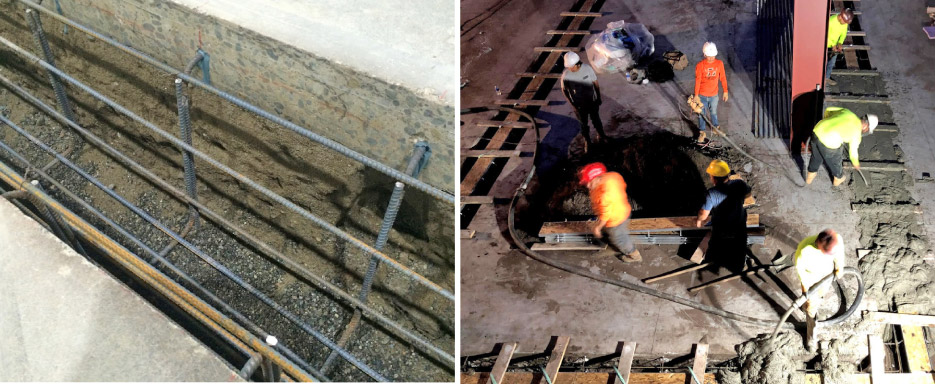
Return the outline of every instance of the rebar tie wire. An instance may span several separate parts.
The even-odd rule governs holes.
[[[454,294],[358,239],[300,207],[294,203],[239,173],[159,128],[153,124],[62,71],[6,39],[0,36],[0,42],[19,54],[52,72],[128,117],[143,125],[174,144],[190,152],[210,164],[304,217],[372,256],[378,257],[385,263],[424,286],[450,300],[454,301]],[[179,73],[179,77],[186,76]]]
[[[35,9],[59,21],[105,42],[118,49],[144,61],[163,71],[183,79],[187,82],[211,93],[311,140],[374,169],[382,173],[428,194],[438,199],[454,205],[455,201],[452,194],[441,190],[351,149],[339,143],[270,113],[187,74],[157,60],[135,49],[120,43],[113,39],[51,11],[30,0],[17,0],[22,4]]]
[[[454,358],[423,338],[407,330],[323,278],[313,274],[303,267],[245,231],[181,191],[131,159],[76,123],[68,120],[57,111],[0,74],[0,81],[5,86],[61,123],[73,129],[96,146],[116,158],[123,164],[137,172],[148,180],[158,185],[176,198],[193,206],[200,212],[213,221],[234,232],[251,245],[264,251],[275,261],[329,294],[342,299],[349,305],[359,310],[397,336],[421,347],[426,351],[447,362],[454,363]],[[68,195],[74,199],[79,199],[75,196]],[[59,189],[65,189],[58,184]]]

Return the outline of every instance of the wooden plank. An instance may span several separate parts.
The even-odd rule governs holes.
[[[504,379],[508,366],[513,354],[517,348],[517,343],[502,343],[500,351],[494,365],[491,370],[489,377],[495,379],[496,384],[501,384],[505,382]],[[494,384],[494,381],[488,379],[487,383]]]
[[[463,196],[471,194],[474,190],[489,166],[491,164],[492,158],[479,158],[476,162],[461,183],[461,195]]]
[[[613,371],[609,372],[564,372],[559,380],[553,382],[553,384],[607,384],[612,382],[616,375]],[[686,379],[691,376],[684,370],[680,373],[631,373],[627,384],[684,384]],[[498,381],[498,384],[526,384],[534,383],[541,374],[529,372],[507,372],[502,383]],[[473,372],[462,372],[460,376],[461,384],[480,384],[489,382],[487,373]],[[717,383],[714,373],[705,374],[705,383]]]
[[[600,31],[595,32],[588,30],[548,30],[545,34],[551,35],[555,35],[559,34],[564,35],[566,34],[571,35],[589,35],[595,33],[599,33]]]
[[[493,196],[461,196],[460,201],[461,204],[493,204],[494,200]]]
[[[534,77],[551,78],[558,79],[562,77],[562,73],[548,73],[526,72],[518,72],[515,76],[522,77]]]
[[[584,51],[584,47],[534,47],[534,52],[579,52]]]
[[[629,225],[629,232],[669,231],[690,230],[690,229],[701,230],[707,229],[704,227],[700,228],[694,226],[696,216],[683,216],[681,217],[674,217],[631,219]],[[540,230],[539,235],[541,237],[554,234],[589,234],[593,232],[593,228],[597,223],[596,219],[587,221],[545,222]],[[759,220],[759,214],[748,214],[747,221],[747,227],[757,227],[760,225]],[[706,227],[709,231],[710,227]]]
[[[747,270],[740,273],[718,278],[714,280],[689,288],[687,292],[693,293],[697,291],[717,285],[723,283],[739,279],[745,276],[751,275],[761,271],[765,270],[769,267],[756,267]]]
[[[500,158],[509,157],[520,157],[522,153],[520,150],[464,150],[460,151],[460,157],[491,157],[495,158],[500,157]]]
[[[497,105],[517,105],[538,106],[543,107],[548,106],[549,100],[533,100],[511,99],[497,99],[492,102]]]
[[[703,261],[708,248],[709,243],[711,238],[711,232],[707,233],[693,253],[692,257],[689,260],[699,265]]]
[[[856,45],[852,44],[850,45],[842,45],[842,47],[845,52],[849,50],[871,50],[871,47],[868,45]]]
[[[846,68],[852,70],[859,69],[859,63],[857,55],[855,50],[844,50],[843,52],[845,60]]]
[[[864,37],[866,36],[866,32],[862,31],[848,31],[847,36],[850,37]]]
[[[473,230],[461,230],[460,233],[460,238],[463,239],[470,239],[474,238],[476,232]]]
[[[902,325],[901,329],[904,341],[904,346],[906,353],[908,366],[910,373],[923,372],[928,372],[932,370],[931,364],[925,343],[923,330],[921,326],[911,325]]]
[[[674,270],[663,274],[641,280],[645,283],[650,283],[684,274],[693,271],[707,267],[710,263],[701,263],[703,264],[694,265]]]
[[[570,341],[570,337],[566,336],[557,337],[555,345],[551,352],[545,371],[546,373],[553,383],[557,380],[559,371],[565,352]],[[543,377],[539,380],[539,384],[548,384],[548,381]]]
[[[703,375],[706,370],[707,358],[708,350],[709,348],[707,344],[695,344],[694,349],[695,349],[692,369],[697,377],[701,380],[703,380]],[[690,384],[694,382],[694,380],[689,380]],[[696,384],[704,384],[703,382]]]
[[[533,123],[526,121],[515,121],[509,122],[505,121],[485,120],[484,120],[473,123],[474,124],[483,127],[497,127],[520,128],[533,128]]]
[[[602,17],[603,15],[602,13],[598,12],[561,12],[560,15],[562,17]]]
[[[871,371],[870,371],[872,383],[879,384],[884,382],[885,369],[884,366],[885,353],[882,338],[878,335],[868,335],[870,354]]]
[[[532,245],[531,250],[536,251],[598,251],[606,249],[608,245],[604,244],[578,243],[568,242],[570,243],[536,243]]]
[[[632,363],[638,343],[624,341],[622,347],[617,369],[619,372],[621,377],[629,384],[630,382],[630,371],[632,367]],[[623,384],[615,374],[614,384]]]
[[[927,326],[935,326],[935,316],[898,313],[884,312],[868,311],[863,313],[863,318],[869,321],[879,323],[905,325],[926,327]]]
[[[867,76],[879,76],[880,74],[878,71],[874,70],[847,69],[836,69],[832,71],[832,75],[844,75]]]
[[[829,12],[829,16],[837,14],[841,12],[840,10],[832,10]],[[861,15],[862,13],[862,11],[851,10],[855,16]],[[841,9],[839,8],[835,7],[837,8],[835,9]]]

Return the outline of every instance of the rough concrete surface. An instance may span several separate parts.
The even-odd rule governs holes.
[[[701,58],[702,42],[715,41],[727,71],[731,100],[719,104],[721,128],[748,152],[774,166],[770,168],[724,151],[731,167],[745,170],[759,205],[751,209],[768,229],[765,245],[751,249],[764,264],[778,254],[790,255],[800,240],[825,228],[835,228],[844,238],[848,266],[859,267],[868,286],[860,309],[907,309],[931,314],[932,268],[925,261],[932,247],[923,227],[932,228],[931,215],[912,212],[932,205],[931,183],[913,183],[924,167],[935,165],[924,117],[931,112],[933,75],[922,69],[932,59],[909,52],[928,52],[921,27],[925,14],[908,3],[890,11],[881,4],[860,3],[872,62],[884,76],[864,82],[846,80],[828,92],[890,94],[893,110],[881,104],[845,104],[858,114],[877,113],[883,122],[896,122],[898,134],[881,132],[865,139],[860,149],[861,161],[906,162],[911,170],[908,174],[864,170],[872,185],[865,187],[857,174],[848,170],[849,180],[844,188],[832,188],[828,172],[822,169],[814,183],[804,188],[801,174],[782,139],[754,139],[751,120],[756,72],[755,47],[756,25],[755,2],[717,1],[682,2],[678,1],[630,2],[608,0],[601,6],[602,15],[590,29],[595,30],[613,20],[644,23],[655,36],[657,54],[675,48],[689,56],[689,70],[677,71],[673,82],[630,85],[619,75],[598,75],[604,100],[600,113],[610,136],[624,139],[662,130],[689,137],[696,123],[680,119],[679,106],[693,86],[693,67]],[[462,241],[462,355],[489,353],[496,342],[519,341],[519,354],[542,353],[552,335],[571,336],[569,356],[611,355],[618,340],[638,341],[637,356],[688,355],[691,345],[707,334],[712,354],[725,358],[740,356],[742,383],[786,382],[782,372],[806,367],[805,363],[819,355],[818,363],[833,379],[841,372],[853,372],[867,354],[865,334],[883,331],[859,320],[859,315],[818,333],[822,344],[818,353],[786,353],[803,348],[800,330],[776,340],[776,349],[761,349],[751,338],[770,330],[731,322],[684,307],[564,273],[537,263],[513,249],[504,236],[506,208],[483,206],[469,227],[479,233],[475,239]],[[557,27],[560,12],[571,9],[573,1],[543,1],[532,4],[473,0],[462,13],[462,81],[470,79],[461,96],[465,107],[484,105],[494,98],[494,84],[507,91],[535,57],[532,49],[546,41],[545,31]],[[688,274],[650,285],[666,292],[683,296],[728,310],[766,319],[776,319],[800,289],[793,271],[781,272],[779,281],[730,282],[694,295],[686,295],[685,288],[711,277]],[[585,253],[554,253],[550,256],[631,282],[688,264],[676,255],[676,246],[640,246],[644,262],[624,265],[611,258]],[[578,123],[557,87],[549,95],[550,104],[536,115],[547,126],[540,154],[544,162],[559,163],[569,153],[580,154]],[[534,184],[554,175],[541,170],[550,164],[540,164]],[[830,299],[824,308],[830,316],[840,305],[839,299]],[[845,283],[844,296],[851,299],[855,292],[854,280]],[[858,263],[856,248],[872,248],[871,254]],[[716,145],[726,146],[724,140],[715,136]],[[890,25],[896,16],[907,20]],[[526,22],[519,26],[511,21],[521,18]]]
[[[5,199],[0,199],[0,289],[0,363],[0,381],[206,381],[242,381],[239,375],[223,360],[131,290],[75,252]]]
[[[381,2],[259,2],[67,0],[61,2],[64,15],[181,70],[195,55],[197,49],[202,48],[211,55],[210,68],[213,85],[240,98],[397,169],[403,169],[416,139],[428,140],[434,154],[424,171],[423,180],[439,188],[453,190],[452,164],[454,157],[453,99],[452,92],[439,89],[429,95],[405,86],[420,88],[454,84],[454,72],[450,65],[453,41],[447,41],[440,29],[450,27],[454,14],[450,4],[443,2],[427,5],[422,2],[380,6]],[[386,51],[402,52],[391,40],[407,45],[421,33],[446,41],[426,42],[416,47],[430,50],[411,62],[391,62]],[[54,50],[85,36],[77,30],[63,37],[61,23],[43,18]],[[414,85],[402,80],[390,80],[373,74],[368,68],[429,81],[432,85]],[[384,26],[392,20],[419,20],[429,31],[412,27],[389,28]],[[22,20],[22,6],[5,5],[4,16]],[[341,58],[333,58],[315,49],[329,45],[327,52],[341,51]],[[413,13],[416,8],[424,18],[392,16]],[[347,8],[359,6],[374,12],[350,12]],[[162,81],[171,89],[173,78],[168,74]],[[345,57],[357,57],[361,62],[352,63]],[[339,39],[329,36],[338,32],[345,37]],[[44,6],[55,8],[53,2],[45,2]],[[385,8],[398,8],[388,15]],[[200,76],[202,71],[195,69],[194,76]]]

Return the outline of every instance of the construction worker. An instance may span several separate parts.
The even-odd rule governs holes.
[[[807,325],[807,331],[806,344],[810,349],[814,349],[815,340],[813,332],[817,313],[823,297],[827,292],[830,284],[821,287],[810,295],[808,292],[811,288],[825,277],[834,272],[837,279],[842,276],[845,260],[843,242],[840,235],[831,229],[826,229],[818,234],[806,238],[800,242],[794,254],[795,267],[799,277],[803,294],[808,297],[803,307],[806,313]]]
[[[839,55],[843,52],[842,45],[848,32],[849,25],[853,20],[854,15],[850,7],[839,13],[831,15],[828,22],[827,45],[827,55],[828,59],[825,77],[827,85],[836,85],[836,81],[830,79],[831,72]]]
[[[727,163],[721,160],[713,160],[705,170],[714,186],[708,190],[705,201],[698,213],[695,223],[696,227],[702,227],[711,215],[712,232],[706,254],[714,255],[712,262],[716,265],[723,267],[734,273],[741,273],[745,265],[747,245],[747,235],[746,228],[747,212],[743,205],[744,200],[751,192],[751,188],[743,181],[738,178],[730,178],[732,173]]]
[[[844,182],[843,165],[843,153],[842,144],[846,143],[849,147],[849,158],[853,166],[859,170],[858,149],[863,134],[872,134],[878,123],[878,117],[873,114],[865,115],[862,119],[849,110],[839,107],[830,107],[825,110],[823,119],[817,123],[810,138],[811,156],[807,169],[806,183],[810,185],[817,175],[817,172],[823,163],[827,164],[833,178],[833,185],[838,186]]]
[[[605,166],[600,163],[591,163],[582,168],[579,172],[580,185],[586,185],[589,191],[593,211],[598,217],[598,222],[593,231],[594,236],[600,239],[606,237],[606,241],[619,253],[617,257],[626,262],[638,262],[642,260],[640,254],[629,237],[628,225],[631,209],[626,192],[626,184],[620,174],[616,172],[608,172]]]
[[[563,56],[565,69],[561,76],[560,82],[563,95],[572,106],[580,123],[581,133],[585,141],[585,153],[592,143],[589,132],[588,119],[592,121],[601,141],[607,141],[599,114],[599,110],[602,100],[596,74],[590,65],[582,63],[578,54],[574,52],[568,52]]]
[[[694,97],[700,100],[703,106],[699,119],[699,131],[698,142],[702,144],[705,140],[706,123],[703,115],[707,112],[715,129],[719,129],[719,124],[717,115],[718,95],[718,82],[720,82],[723,88],[723,99],[726,103],[728,99],[728,89],[724,64],[721,60],[715,59],[718,52],[716,46],[713,42],[706,42],[703,46],[703,52],[705,59],[699,62],[695,68],[695,76]]]

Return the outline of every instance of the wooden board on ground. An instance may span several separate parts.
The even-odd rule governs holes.
[[[577,243],[579,242],[568,242],[566,243],[534,243],[530,249],[534,251],[600,251],[607,248],[607,244]]]
[[[935,316],[925,315],[919,315],[898,313],[884,312],[868,311],[863,314],[863,318],[869,321],[880,323],[904,325],[923,326],[935,326]]]
[[[460,201],[461,204],[491,204],[494,202],[494,198],[491,196],[461,196]]]
[[[710,263],[701,263],[703,264],[693,265],[672,271],[659,275],[649,278],[642,280],[645,283],[650,283],[684,274],[693,271],[707,267]]]
[[[709,349],[707,344],[696,344],[694,347],[695,350],[692,369],[695,375],[700,381],[703,376],[706,369],[707,359],[708,349]],[[689,379],[689,384],[693,383],[693,381]],[[704,384],[703,382],[700,384]]]
[[[517,343],[513,343],[502,343],[500,351],[495,363],[490,372],[489,378],[493,378],[495,382],[488,379],[487,384],[499,384],[504,383],[504,377],[510,361],[517,347]]]
[[[699,264],[703,261],[708,248],[709,243],[711,238],[711,232],[707,233],[693,253],[690,259],[693,263]]]
[[[560,336],[556,338],[555,345],[551,352],[545,372],[553,383],[557,380],[559,370],[564,357],[565,352],[570,341],[570,337],[566,336]],[[539,382],[539,384],[548,384],[548,382],[544,376]]]
[[[622,346],[617,368],[622,378],[628,383],[630,383],[630,372],[635,351],[638,345],[636,342],[630,342],[624,341]],[[623,384],[620,380],[620,378],[615,375],[614,384]]]
[[[871,374],[872,382],[875,384],[882,383],[885,372],[884,364],[885,354],[882,338],[878,335],[868,335],[870,354]]]
[[[630,232],[651,232],[668,231],[691,230],[702,230],[706,227],[699,228],[694,226],[696,218],[695,216],[684,216],[682,217],[670,217],[656,218],[634,219],[630,220],[629,228]],[[591,234],[597,221],[591,220],[586,221],[548,222],[544,223],[539,233],[540,237],[556,234]],[[748,214],[747,221],[747,227],[759,227],[759,214]],[[710,226],[706,228],[710,231]]]
[[[558,380],[553,381],[553,384],[605,384],[613,382],[616,374],[612,372],[564,372]],[[627,384],[684,384],[686,379],[691,377],[688,372],[682,373],[631,373]],[[522,372],[508,372],[498,384],[527,384],[535,382],[542,373]],[[460,384],[476,384],[489,383],[489,373],[461,373],[460,378]],[[716,383],[715,374],[710,373],[705,375],[705,383]]]
[[[721,277],[711,281],[689,288],[688,291],[692,293],[707,288],[726,282],[731,281],[742,278],[742,277],[754,274],[760,271],[766,271],[768,267],[755,267],[746,270],[738,274],[734,274]]]
[[[924,338],[923,328],[915,325],[902,325],[901,327],[907,359],[907,364],[911,373],[922,372],[929,372],[932,368]]]

